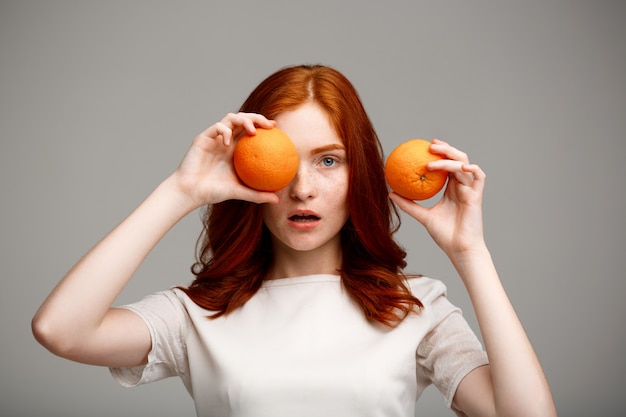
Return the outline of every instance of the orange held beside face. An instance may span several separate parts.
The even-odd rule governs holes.
[[[273,192],[281,189],[288,185],[295,176],[298,168],[298,155],[295,146],[287,134],[278,128],[266,129],[257,128],[255,135],[244,135],[237,141],[233,156],[233,161],[236,173],[242,182],[248,186],[257,190]]]
[[[430,171],[426,169],[426,163],[442,159],[440,155],[432,154],[429,150],[430,142],[422,139],[414,139],[403,143],[393,150],[386,161],[385,170],[386,179],[390,187],[398,194],[406,198],[413,200],[425,200],[432,197],[442,189],[446,182],[448,176],[447,172],[442,170]]]

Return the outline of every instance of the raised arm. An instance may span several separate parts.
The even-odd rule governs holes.
[[[430,209],[392,193],[390,197],[403,210],[423,224],[435,241],[452,261],[467,290],[474,309],[489,359],[491,365],[478,368],[468,374],[458,387],[454,400],[455,406],[469,416],[526,416],[547,417],[556,416],[556,409],[542,368],[531,344],[502,285],[484,239],[482,217],[482,199],[486,175],[477,165],[470,164],[466,154],[441,141],[434,140],[430,148],[432,152],[443,155],[446,159],[430,163],[429,169],[443,169],[449,172],[449,182],[441,200]]]
[[[112,304],[149,253],[166,233],[181,219],[196,208],[230,199],[240,199],[258,203],[278,201],[276,194],[256,192],[240,184],[232,166],[232,152],[236,138],[245,131],[253,134],[255,127],[270,127],[274,124],[258,114],[230,114],[197,136],[177,170],[157,187],[142,204],[96,245],[76,264],[58,284],[43,303],[32,320],[33,334],[38,341],[53,353],[74,361],[105,366],[132,366],[145,363],[152,342],[144,322],[130,310],[111,308]]]

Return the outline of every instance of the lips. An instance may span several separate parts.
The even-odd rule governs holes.
[[[288,219],[293,226],[299,228],[307,228],[314,227],[322,218],[314,212],[307,210],[301,211],[296,211],[289,214]]]
[[[309,222],[313,221],[320,220],[320,216],[315,213],[315,212],[308,210],[303,210],[299,211],[296,211],[289,214],[289,220],[300,222]]]
[[[301,222],[310,222],[318,220],[320,218],[314,215],[306,215],[300,214],[298,215],[294,215],[289,217],[290,221]]]

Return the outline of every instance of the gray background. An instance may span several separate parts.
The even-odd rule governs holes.
[[[340,69],[355,83],[388,153],[399,143],[416,137],[445,139],[463,149],[489,174],[485,202],[486,235],[502,277],[542,361],[561,416],[622,416],[624,408],[625,338],[626,252],[624,160],[626,148],[626,6],[622,1],[385,1],[150,2],[134,1],[1,1],[0,6],[0,183],[2,199],[0,222],[2,289],[0,296],[0,416],[192,416],[194,406],[176,378],[131,390],[118,387],[105,369],[77,364],[53,356],[33,341],[29,321],[41,301],[68,269],[92,245],[127,214],[177,165],[194,136],[229,111],[236,110],[251,89],[265,76],[283,66],[300,63],[324,63]],[[118,302],[133,301],[145,294],[187,281],[200,222],[196,213],[183,220],[154,251]],[[417,223],[405,219],[399,238],[410,251],[410,270],[439,278],[448,284],[450,298],[463,308],[472,326],[476,326],[466,294],[450,266]],[[429,388],[419,404],[420,416],[451,416],[435,388]]]

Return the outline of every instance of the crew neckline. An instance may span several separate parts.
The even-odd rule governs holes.
[[[311,274],[309,275],[299,276],[293,277],[289,277],[273,279],[264,281],[263,286],[268,287],[272,287],[289,285],[300,284],[316,283],[321,282],[336,282],[340,281],[340,275],[330,274]]]

